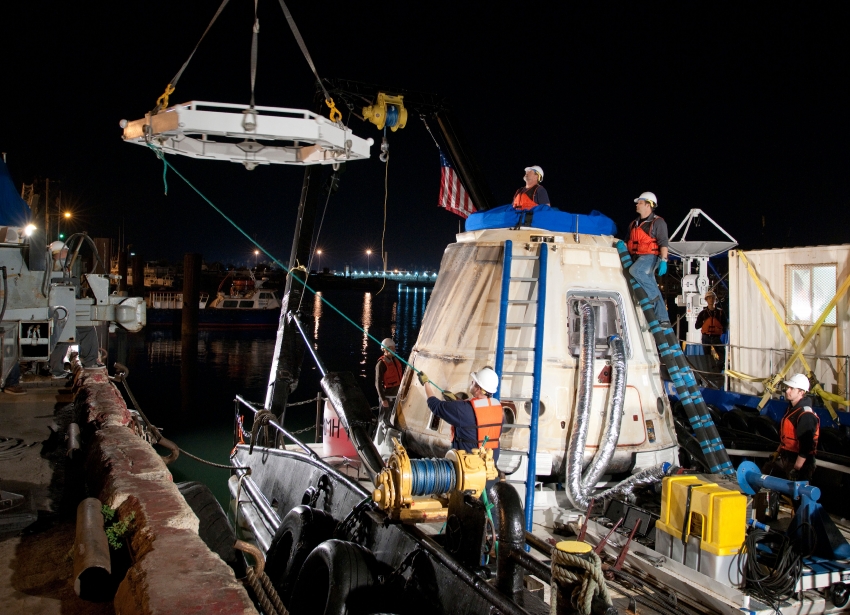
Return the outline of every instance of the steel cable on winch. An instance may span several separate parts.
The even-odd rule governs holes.
[[[164,166],[170,169],[192,189],[198,195],[252,244],[261,251],[288,275],[291,275],[291,270],[272,254],[217,206],[171,164],[167,161],[163,152],[152,143],[148,142],[148,146],[157,156],[163,162]],[[383,348],[381,341],[358,324],[332,303],[307,284],[306,280],[302,280],[297,276],[293,276],[306,290],[319,297],[322,302],[380,347]],[[386,349],[401,362],[418,374],[423,373],[404,358],[390,349]],[[442,393],[446,391],[432,381],[433,386]]]
[[[447,459],[411,459],[411,495],[417,496],[448,493],[454,489],[456,484],[456,476],[454,463]]]
[[[734,468],[698,387],[694,376],[684,356],[679,341],[671,327],[663,327],[657,317],[653,304],[640,284],[627,272],[633,260],[622,242],[617,242],[617,247],[624,270],[639,306],[643,311],[650,331],[655,341],[660,357],[667,369],[689,421],[699,441],[700,446],[710,465],[708,469],[711,473],[734,474]]]

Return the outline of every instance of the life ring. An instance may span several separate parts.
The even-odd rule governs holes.
[[[331,515],[308,506],[301,505],[292,509],[283,519],[273,538],[266,556],[266,566],[265,571],[286,606],[302,566],[310,553],[321,543],[332,537],[336,522]]]
[[[324,542],[314,549],[305,562],[302,568],[288,607],[292,615],[356,615],[376,612],[379,593],[372,587],[376,585],[375,571],[377,566],[373,553],[363,547],[354,543],[333,539]]]

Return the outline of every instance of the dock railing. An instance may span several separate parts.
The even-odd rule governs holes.
[[[773,374],[784,365],[793,353],[794,349],[782,348],[765,348],[726,344],[707,344],[683,342],[684,347],[691,346],[712,347],[723,350],[724,358],[723,372],[724,376],[724,389],[748,394],[761,395],[764,389],[760,384],[731,378],[726,373],[731,370],[759,378],[766,378]],[[802,355],[813,369],[815,376],[824,388],[847,399],[850,394],[850,355],[828,355],[812,353],[804,353]],[[805,373],[805,368],[799,360],[789,370],[788,375],[795,373]]]

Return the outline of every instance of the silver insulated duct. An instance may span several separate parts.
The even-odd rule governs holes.
[[[608,499],[616,496],[625,497],[630,496],[635,489],[644,487],[659,482],[669,472],[672,466],[666,462],[660,465],[645,469],[633,475],[611,488],[607,490],[595,495],[596,500]]]
[[[578,308],[580,315],[580,342],[578,395],[574,416],[571,436],[567,452],[567,495],[574,506],[583,509],[587,507],[588,499],[583,492],[582,483],[582,473],[583,459],[588,430],[593,388],[595,344],[596,333],[595,318],[592,306],[587,301],[579,301]]]
[[[612,378],[610,388],[610,409],[605,430],[598,448],[590,464],[584,473],[581,483],[582,494],[589,494],[605,471],[616,450],[621,430],[627,379],[627,367],[623,340],[620,336],[614,335],[609,338],[610,361],[612,368]]]

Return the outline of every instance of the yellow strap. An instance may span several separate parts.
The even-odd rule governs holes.
[[[761,282],[752,265],[742,251],[738,249],[737,253],[745,265],[749,273],[774,316],[781,329],[786,336],[807,373],[810,379],[814,379],[814,373],[806,360],[802,355],[802,350],[807,344],[806,340],[798,346]],[[776,390],[783,377],[794,362],[790,360],[781,371],[769,378],[764,380],[765,389],[762,399],[758,405],[759,409],[763,408],[769,398]],[[833,420],[837,421],[838,417],[831,405],[830,400],[822,396],[826,406]],[[811,390],[815,391],[824,391],[817,383]],[[823,320],[827,316],[831,308],[822,315]]]
[[[160,111],[164,110],[168,107],[169,97],[175,90],[175,88],[170,82],[166,87],[164,93],[158,98],[156,102],[156,106]]]
[[[329,117],[330,120],[335,123],[341,121],[342,117],[342,113],[336,108],[335,103],[331,97],[325,100],[327,106],[330,108]]]
[[[724,373],[728,376],[739,380],[751,382],[763,383],[769,379],[759,377],[751,376],[738,371],[731,370],[726,369]]]
[[[818,319],[810,328],[799,345],[783,367],[779,373],[784,375],[797,359],[801,357],[804,348],[806,347],[825,321],[829,314],[843,295],[850,287],[850,276],[848,276],[842,284],[834,296],[827,305]]]
[[[846,407],[850,407],[850,400],[844,399],[839,395],[831,393],[826,391],[821,388],[820,384],[817,384],[813,389],[825,402],[829,401]]]

